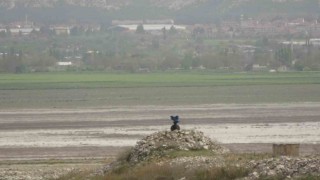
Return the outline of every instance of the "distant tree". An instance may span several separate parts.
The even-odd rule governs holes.
[[[301,63],[303,63],[305,69],[306,68],[307,68],[314,71],[318,71],[320,68],[320,63],[319,61],[320,57],[320,53],[318,48],[310,48],[310,50],[309,50]]]
[[[177,34],[177,32],[176,28],[172,25],[169,31],[170,36],[171,35],[173,35]]]
[[[16,59],[15,73],[21,73],[25,71],[25,65],[23,63],[23,54],[22,50],[19,50],[18,54],[15,55],[18,56]]]
[[[51,32],[50,28],[46,27],[47,26],[43,26],[41,27],[40,28],[40,34],[45,35],[46,35],[46,36],[51,34]]]
[[[185,54],[185,55],[181,63],[182,68],[187,70],[193,67],[193,61],[194,59],[192,53],[189,53]]]
[[[205,29],[202,27],[198,27],[194,28],[194,30],[192,31],[192,35],[194,39],[195,38],[201,35],[205,34]]]
[[[44,72],[49,70],[49,66],[50,67],[54,66],[57,61],[57,60],[52,57],[48,56],[48,54],[40,53],[42,54],[34,53],[28,53],[28,56],[22,56],[23,58],[23,63],[22,70],[25,71],[30,70],[28,71]]]
[[[152,40],[152,48],[157,49],[159,49],[160,46],[159,39],[155,38]]]
[[[7,37],[11,37],[12,33],[11,35],[11,31],[9,27],[6,27],[6,35]]]
[[[65,0],[59,0],[57,1],[56,2],[56,6],[61,7],[66,6],[66,4]]]
[[[170,51],[166,51],[168,50],[165,51],[161,53],[164,54],[164,57],[160,59],[160,63],[158,65],[158,69],[164,70],[178,68],[180,65],[181,64],[181,60],[179,59],[177,55]]]
[[[85,35],[88,36],[92,35],[93,33],[92,29],[90,28],[89,28],[85,31]]]
[[[255,45],[260,47],[264,47],[269,45],[269,39],[267,37],[263,37],[263,38],[257,40],[255,44]]]
[[[76,26],[72,27],[70,30],[70,34],[71,36],[75,36],[79,35],[79,28]]]
[[[293,67],[294,67],[295,70],[299,71],[303,71],[305,66],[301,61],[296,61],[298,62],[295,62]]]
[[[275,59],[283,65],[289,66],[291,65],[292,57],[292,52],[290,48],[286,47],[283,47],[279,49],[275,52]]]
[[[30,32],[30,35],[35,36],[39,34],[39,32],[34,29]]]
[[[163,39],[166,40],[167,38],[167,31],[165,27],[162,28]]]
[[[12,47],[11,46],[9,56],[11,56],[11,58],[15,58],[15,52],[16,54],[15,49],[16,48]]]
[[[210,52],[211,53],[207,53],[202,56],[201,55],[200,62],[201,64],[208,69],[218,69],[218,68],[223,66],[223,64],[222,60],[217,54]]]
[[[58,60],[64,59],[63,58],[63,53],[59,50],[54,48],[50,48],[49,52],[49,56],[51,56]]]
[[[6,37],[6,32],[4,31],[0,31],[0,37],[2,38]]]
[[[19,50],[18,55],[19,62],[20,61],[22,61],[23,54],[22,50]]]
[[[19,51],[19,53],[16,53],[16,51],[14,47],[11,47],[9,52],[8,55],[5,55],[5,52],[2,60],[2,69],[4,72],[13,73],[19,73],[23,72],[24,68],[24,66],[22,62],[22,51]]]
[[[141,24],[140,23],[137,27],[136,32],[138,34],[144,34],[145,33],[144,26]]]

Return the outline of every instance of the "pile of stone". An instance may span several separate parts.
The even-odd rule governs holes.
[[[53,179],[57,179],[62,176],[69,173],[74,172],[80,171],[80,169],[50,166],[42,167],[33,166],[29,165],[25,166],[21,165],[21,168],[20,166],[13,168],[12,169],[9,165],[7,168],[0,168],[0,180],[42,180]]]
[[[133,148],[128,157],[128,162],[134,164],[151,158],[162,157],[170,151],[177,150],[182,150],[186,151],[193,150],[208,150],[212,151],[217,154],[225,153],[230,151],[229,150],[219,145],[218,143],[207,137],[201,132],[192,130],[182,130],[180,131],[164,131],[155,133],[148,136],[142,139],[141,141],[137,142],[137,145]]]
[[[164,161],[158,163],[159,165],[164,164],[168,165],[171,167],[182,167],[187,170],[192,169],[208,169],[216,167],[221,167],[225,166],[225,161],[223,157],[221,156],[216,156],[212,157],[208,156],[196,156],[192,157],[177,157],[177,158]]]
[[[247,180],[260,179],[264,177],[277,177],[283,179],[288,179],[307,176],[311,175],[314,176],[319,176],[320,180],[320,156],[315,157],[285,157],[273,158],[264,160],[256,161],[251,161],[247,167],[252,171],[246,179]]]

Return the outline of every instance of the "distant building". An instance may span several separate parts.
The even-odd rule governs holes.
[[[144,23],[147,24],[172,24],[173,25],[174,24],[174,20],[172,19],[163,19],[161,20],[145,20]]]
[[[32,31],[33,32],[34,31],[39,32],[40,30],[40,28],[11,28],[10,31],[13,36],[24,35],[30,35]]]
[[[123,24],[127,25],[144,24],[172,24],[170,25],[174,24],[174,20],[172,19],[159,19],[157,20],[114,20],[112,21],[112,25],[123,25]]]
[[[143,21],[141,20],[113,20],[112,23],[112,25],[116,25],[114,26],[124,24],[128,25],[143,24]]]
[[[267,66],[262,66],[258,64],[253,64],[252,67],[252,71],[267,71],[267,69],[268,71]]]
[[[297,46],[302,46],[306,45],[306,42],[304,41],[285,41],[280,44],[286,45]],[[311,41],[310,42],[311,44]]]
[[[286,66],[281,66],[279,67],[278,67],[277,71],[280,72],[286,72],[290,69]]]
[[[54,32],[55,30],[56,35],[70,35],[70,30],[71,28],[67,26],[56,26],[51,28]]]
[[[167,31],[168,30],[173,26],[176,30],[180,30],[182,31],[186,30],[186,26],[180,25],[164,24],[143,24],[143,27],[145,31],[161,31],[164,27]],[[126,29],[130,31],[136,31],[138,26],[138,24],[131,25],[125,24],[121,25],[117,25],[117,27],[125,28]]]
[[[72,62],[57,62],[57,65],[60,66],[72,66],[73,65]]]
[[[309,43],[314,46],[318,46],[319,48],[320,44],[320,39],[311,39],[310,38]]]

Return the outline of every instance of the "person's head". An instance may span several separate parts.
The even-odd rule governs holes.
[[[179,121],[179,116],[170,116],[172,121],[175,123],[178,123]]]

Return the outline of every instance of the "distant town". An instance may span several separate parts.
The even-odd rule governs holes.
[[[185,33],[191,33],[194,31],[198,31],[212,38],[255,38],[263,36],[273,38],[290,36],[292,38],[305,38],[306,36],[315,37],[320,37],[320,24],[317,19],[312,19],[298,18],[294,19],[276,18],[270,20],[262,19],[246,18],[242,17],[238,20],[227,20],[214,24],[176,25],[172,19],[158,20],[113,20],[111,25],[107,29],[112,30],[131,32],[136,30],[138,25],[143,25],[145,31],[149,31],[151,34],[154,31],[160,31],[164,28],[168,29],[172,26]],[[40,25],[28,20],[26,16],[26,21],[14,22],[7,24],[0,24],[0,31],[3,35],[7,32],[13,36],[29,35],[33,33],[40,33],[45,30],[49,30],[56,35],[72,35],[73,30],[77,29],[87,32],[85,31],[97,32],[103,30],[100,24],[64,24]]]
[[[114,20],[108,25],[82,23],[62,24],[42,25],[34,22],[26,16],[24,21],[0,24],[0,40],[3,44],[0,48],[0,54],[3,62],[2,71],[16,72],[25,71],[45,71],[69,69],[84,69],[121,70],[135,72],[146,72],[173,69],[196,69],[243,70],[266,71],[308,70],[320,68],[316,60],[318,55],[315,51],[311,58],[310,53],[320,47],[320,26],[318,19],[310,18],[286,18],[258,19],[242,16],[237,20],[226,20],[212,24],[196,24],[192,25],[176,24],[173,19],[143,20]],[[19,67],[5,61],[11,52],[16,57],[20,57],[21,65],[23,58],[30,58],[40,53],[44,57],[50,59],[50,63],[44,63],[46,67],[37,68],[26,65]],[[28,48],[22,48],[17,45],[6,45],[8,39],[16,42],[31,42],[29,46],[38,41],[45,44],[37,50]],[[99,46],[95,44],[89,45],[86,38],[94,37],[104,45]],[[65,41],[54,43],[49,41],[57,38],[61,38]],[[158,54],[165,51],[166,55],[160,58]],[[213,58],[211,62],[205,58]],[[174,50],[178,45],[180,50]],[[126,59],[120,62],[119,58]],[[166,49],[171,46],[171,50]]]

